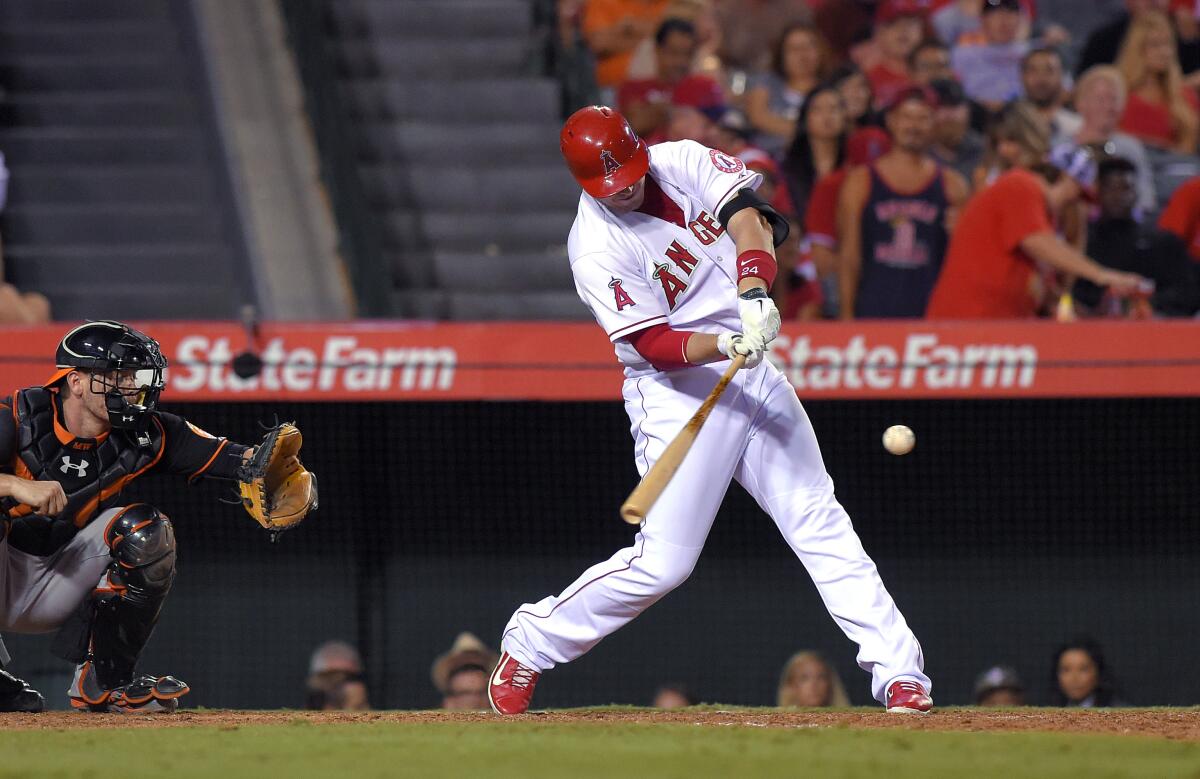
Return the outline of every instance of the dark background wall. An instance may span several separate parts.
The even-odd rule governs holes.
[[[619,404],[460,403],[370,404],[207,404],[167,406],[207,429],[247,442],[257,439],[259,420],[296,418],[305,434],[304,460],[320,476],[321,510],[275,544],[239,508],[218,503],[228,486],[211,482],[192,488],[164,478],[136,484],[129,497],[150,500],[174,518],[181,547],[179,579],[143,664],[150,671],[179,674],[194,686],[188,704],[215,707],[299,707],[310,650],[325,638],[344,638],[362,645],[375,705],[397,708],[436,706],[429,664],[464,629],[494,643],[515,606],[559,591],[586,567],[631,542],[633,533],[617,516],[617,506],[636,481],[627,421]],[[922,642],[939,704],[968,703],[974,675],[993,663],[1012,663],[1025,675],[1035,703],[1047,700],[1050,657],[1056,645],[1079,630],[1093,633],[1107,648],[1125,697],[1136,704],[1200,704],[1200,679],[1187,672],[1200,638],[1199,401],[1162,399],[1081,401],[825,402],[807,404],[840,495],[889,588]],[[868,677],[854,666],[854,648],[828,618],[810,581],[766,515],[734,484],[692,580],[582,659],[548,673],[537,693],[539,707],[648,702],[657,683],[684,681],[709,702],[771,704],[780,667],[797,649],[819,648],[838,666],[854,703],[870,703]],[[19,673],[39,683],[60,706],[70,669],[45,653],[46,637],[5,636]],[[879,435],[898,422],[917,432],[917,450],[901,459],[882,451]]]

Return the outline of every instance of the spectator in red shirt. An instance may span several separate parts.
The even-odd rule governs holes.
[[[663,21],[655,35],[658,74],[656,78],[624,82],[618,93],[618,106],[632,127],[641,137],[650,138],[663,130],[668,120],[668,110],[671,105],[686,105],[698,108],[715,107],[724,103],[724,96],[719,84],[708,76],[690,74],[697,41],[695,27],[689,22],[674,18]]]
[[[1193,260],[1200,261],[1200,177],[1195,177],[1177,188],[1159,219],[1159,227],[1174,234],[1184,241]]]
[[[1056,235],[1052,220],[1076,204],[1083,191],[1079,181],[1042,162],[1038,150],[1045,148],[1048,133],[1039,123],[1026,121],[1012,111],[1002,119],[1015,125],[1010,129],[1001,128],[998,134],[1019,147],[1014,166],[966,204],[953,232],[942,271],[931,296],[926,315],[932,319],[984,319],[1035,317],[1045,293],[1035,263],[1040,262],[1066,274],[1086,279],[1117,294],[1130,294],[1147,282],[1139,275],[1109,270],[1090,259]],[[1042,136],[1034,138],[1021,137],[1032,132]]]
[[[875,38],[877,42],[880,59],[866,74],[871,83],[877,107],[888,105],[899,91],[910,84],[912,76],[909,70],[909,58],[925,37],[925,19],[928,8],[915,0],[884,0],[877,8]]]
[[[1120,125],[1121,129],[1139,139],[1146,145],[1186,154],[1195,154],[1200,127],[1196,92],[1185,86],[1177,52],[1174,33],[1167,16],[1159,11],[1146,11],[1133,18],[1115,64],[1124,76],[1129,93],[1127,103]]]

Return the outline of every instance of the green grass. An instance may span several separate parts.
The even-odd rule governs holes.
[[[874,779],[949,777],[1200,777],[1200,745],[1146,738],[1032,733],[955,733],[905,730],[785,729],[684,725],[514,722],[510,721],[331,724],[299,722],[231,728],[200,727],[0,732],[0,777],[243,777],[466,777],[494,779],[549,777],[585,779],[592,777],[870,777]]]

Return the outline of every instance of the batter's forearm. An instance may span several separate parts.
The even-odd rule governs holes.
[[[686,344],[686,356],[689,363],[694,365],[705,364],[727,359],[725,355],[721,354],[717,348],[717,336],[705,333],[692,333]]]
[[[8,474],[0,474],[0,498],[13,496],[13,491],[14,487],[19,481],[18,477]]]
[[[762,214],[755,210],[747,208],[737,212],[729,222],[728,231],[735,244],[739,258],[749,252],[764,252],[770,256],[771,262],[775,262],[775,256],[773,234],[770,223]],[[765,279],[754,275],[747,276],[739,273],[739,277],[737,290],[739,294],[755,288],[760,288],[769,291],[770,286]],[[768,274],[774,278],[774,269]]]

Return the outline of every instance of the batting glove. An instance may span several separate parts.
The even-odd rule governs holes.
[[[774,302],[762,288],[755,288],[741,294],[738,300],[738,307],[744,335],[760,335],[764,346],[768,344],[778,336],[781,326],[781,316]]]
[[[759,336],[729,332],[719,335],[717,341],[717,348],[720,353],[731,359],[738,355],[746,355],[746,360],[743,368],[749,369],[757,367],[764,360],[766,345]]]

